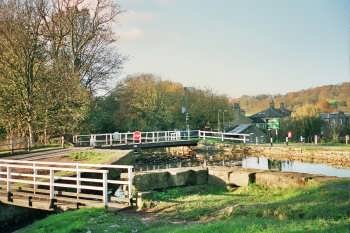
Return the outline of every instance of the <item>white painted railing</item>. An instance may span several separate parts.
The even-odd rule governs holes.
[[[14,184],[26,184],[33,187],[33,194],[36,194],[36,192],[38,185],[47,187],[49,191],[49,196],[51,203],[55,199],[56,187],[65,188],[76,190],[76,198],[79,199],[79,195],[83,193],[83,191],[96,191],[101,192],[103,204],[107,207],[109,202],[108,195],[108,185],[110,184],[126,186],[128,191],[127,197],[129,204],[132,197],[133,166],[121,165],[88,164],[72,163],[44,162],[39,162],[19,160],[0,160],[0,181],[5,182],[7,194],[10,194],[12,190],[11,186]],[[112,180],[108,179],[109,170],[106,169],[117,169],[126,170],[128,175],[127,180]],[[101,176],[98,178],[86,178],[82,177],[82,174],[97,176]],[[69,172],[65,176],[62,172]],[[83,185],[86,181],[88,185]],[[55,181],[59,179],[59,183]]]
[[[140,131],[141,135],[138,141],[134,137],[134,133],[130,132],[126,133],[113,133],[101,134],[81,135],[77,135],[73,136],[73,144],[80,146],[86,146],[88,145],[93,147],[97,145],[122,145],[139,144],[156,143],[176,141],[186,141],[194,139],[204,139],[208,138],[225,140],[241,142],[245,143],[249,141],[249,134],[238,134],[210,131],[193,130],[191,131],[161,131],[141,132]]]
[[[199,130],[198,133],[198,137],[204,139],[208,138],[211,139],[219,139],[222,141],[228,140],[229,141],[237,141],[245,143],[249,142],[249,140],[250,134],[241,134],[229,133],[213,131],[203,131]]]
[[[198,131],[153,131],[149,132],[140,132],[141,134],[140,139],[134,139],[134,132],[122,133],[113,133],[101,134],[81,135],[77,135],[73,136],[73,143],[80,146],[87,145],[93,146],[100,145],[122,145],[139,144],[156,143],[178,141],[186,141],[190,140],[194,138],[198,138]]]

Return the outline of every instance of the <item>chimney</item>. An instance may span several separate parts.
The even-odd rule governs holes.
[[[233,106],[234,110],[240,110],[240,104],[238,103],[234,103],[234,108]]]
[[[241,111],[240,104],[238,103],[234,103],[233,109],[234,117],[235,119],[239,119],[241,114],[242,114],[242,109]]]
[[[282,101],[280,104],[280,109],[283,109],[281,110],[285,109],[285,105]]]

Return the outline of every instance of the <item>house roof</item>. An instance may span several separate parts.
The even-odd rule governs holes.
[[[269,107],[268,109],[262,111],[255,114],[251,116],[252,120],[254,118],[262,118],[260,119],[267,118],[280,118],[285,117],[285,113],[284,115],[280,110],[273,107]]]
[[[232,130],[227,133],[232,133],[237,134],[242,133],[251,126],[253,125],[251,124],[241,124],[239,125]]]

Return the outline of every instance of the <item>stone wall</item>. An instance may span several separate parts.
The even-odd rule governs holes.
[[[163,170],[159,170],[143,172],[139,172],[135,173],[133,181],[134,188],[138,191],[146,191],[164,189],[172,187],[184,186],[189,185],[193,185],[208,184],[208,172],[206,168],[196,167],[191,168],[174,168]]]
[[[325,148],[317,149],[310,149],[301,147],[299,148],[283,146],[283,147],[279,146],[271,147],[256,146],[252,146],[249,153],[263,155],[270,158],[278,160],[284,159],[287,160],[293,160],[309,162],[326,163],[338,166],[345,167],[350,167],[350,150],[338,150],[330,148],[330,149]]]

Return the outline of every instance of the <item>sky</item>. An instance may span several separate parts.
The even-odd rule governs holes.
[[[128,57],[120,78],[137,73],[152,73],[166,79],[180,82],[187,86],[212,89],[216,92],[234,97],[238,97],[242,95],[277,94],[328,84],[335,84],[350,81],[350,0],[198,0],[118,0],[124,12],[113,29],[119,37],[119,51]]]

